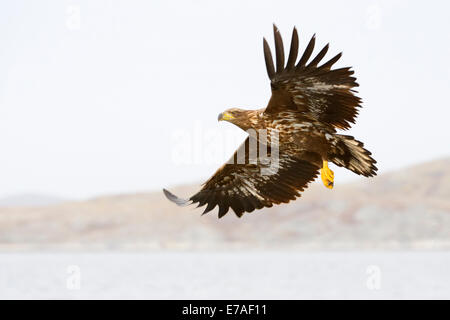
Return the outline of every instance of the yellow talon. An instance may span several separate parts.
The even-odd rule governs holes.
[[[325,187],[332,189],[334,185],[334,172],[328,167],[328,163],[327,161],[323,161],[323,166],[321,170],[321,178]]]

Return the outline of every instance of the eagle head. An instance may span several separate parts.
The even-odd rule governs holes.
[[[231,108],[226,110],[218,115],[218,121],[227,121],[234,124],[242,129],[246,130],[255,126],[257,120],[256,115],[256,110],[245,110],[237,108]]]

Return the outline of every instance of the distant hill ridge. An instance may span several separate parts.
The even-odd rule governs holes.
[[[435,249],[450,248],[450,158],[447,158],[384,174],[372,179],[364,179],[329,190],[314,182],[299,199],[286,205],[275,206],[244,215],[240,220],[231,212],[221,219],[217,219],[217,209],[205,216],[200,216],[201,209],[181,208],[168,201],[161,192],[103,197],[81,202],[68,202],[32,208],[0,208],[0,249],[68,248],[79,249],[122,249],[126,250],[147,249],[206,249],[210,250],[290,248],[307,249],[397,248],[428,248]],[[185,186],[173,189],[178,195],[190,195],[198,186]]]
[[[0,207],[24,207],[45,206],[59,204],[66,201],[65,199],[59,197],[39,194],[33,194],[22,194],[9,196],[0,198]]]

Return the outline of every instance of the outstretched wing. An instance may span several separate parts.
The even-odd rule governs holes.
[[[196,203],[200,206],[207,205],[203,213],[204,214],[219,206],[218,218],[225,215],[231,207],[237,216],[241,217],[244,212],[248,212],[265,207],[270,207],[274,204],[286,203],[300,196],[300,192],[306,188],[308,183],[316,178],[319,168],[316,164],[318,155],[309,153],[298,155],[297,150],[281,149],[276,163],[265,164],[258,156],[255,162],[249,160],[249,137],[234,154],[232,158],[224,165],[205,183],[200,191],[185,201],[164,189],[164,192],[168,199],[181,206]],[[243,161],[239,161],[239,155],[245,154]]]
[[[348,129],[355,120],[361,101],[359,97],[355,96],[353,88],[358,86],[356,78],[352,76],[354,72],[348,68],[330,69],[341,57],[340,53],[320,66],[318,65],[326,54],[329,46],[328,44],[308,63],[313,51],[315,43],[315,34],[311,39],[298,63],[296,63],[299,45],[298,35],[295,27],[293,31],[289,56],[285,66],[284,59],[284,51],[282,39],[278,29],[274,24],[274,30],[276,61],[276,69],[273,61],[271,51],[265,38],[263,43],[266,66],[268,75],[271,81],[272,95],[265,112],[270,113],[277,113],[287,109],[298,110],[323,123],[342,129]]]

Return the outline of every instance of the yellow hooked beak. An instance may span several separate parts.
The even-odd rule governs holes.
[[[221,120],[227,121],[231,120],[235,118],[232,114],[228,112],[223,112],[225,113],[220,113],[218,117],[218,121],[223,121]]]

